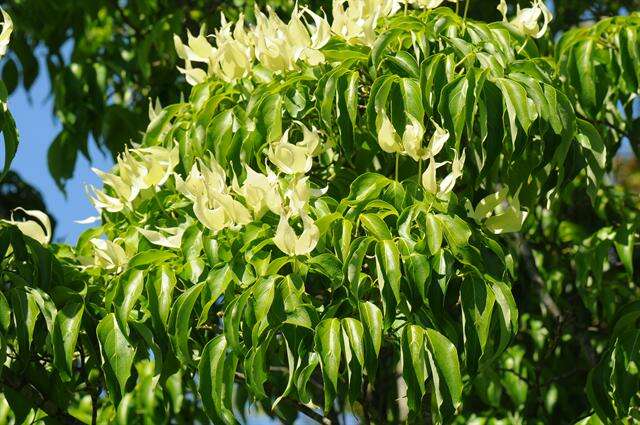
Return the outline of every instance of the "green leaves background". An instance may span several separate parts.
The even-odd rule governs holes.
[[[199,224],[170,183],[158,192],[138,200],[133,214],[103,212],[101,227],[87,231],[75,247],[41,246],[10,225],[1,224],[0,344],[3,415],[21,420],[44,416],[88,423],[152,423],[175,417],[185,421],[236,422],[249,402],[288,423],[300,412],[338,422],[337,412],[348,411],[370,422],[462,422],[486,418],[575,421],[593,413],[602,421],[633,417],[638,413],[637,336],[636,197],[605,181],[623,134],[637,118],[625,112],[638,90],[637,15],[608,19],[588,28],[568,31],[555,45],[547,40],[534,42],[510,31],[504,24],[464,20],[448,8],[399,15],[383,20],[373,48],[346,45],[336,36],[325,49],[328,63],[281,75],[265,75],[233,85],[211,79],[193,88],[187,100],[165,107],[150,123],[142,140],[144,146],[180,146],[179,172],[183,177],[197,160],[212,153],[228,172],[244,178],[243,161],[256,169],[264,169],[264,149],[297,119],[315,127],[330,150],[316,160],[309,176],[316,186],[329,188],[311,207],[322,236],[309,258],[284,257],[271,243],[277,218],[268,214],[239,231],[228,229],[215,235]],[[437,123],[452,134],[443,151],[447,160],[466,149],[467,163],[454,192],[436,197],[421,190],[419,162],[386,154],[377,145],[376,119],[381,109],[388,111],[393,125],[400,134],[410,113],[425,126],[428,140]],[[474,204],[504,186],[519,190],[521,204],[531,213],[520,234],[496,235],[467,216],[464,200]],[[122,238],[130,259],[123,273],[111,274],[80,261],[91,252],[88,240],[103,234],[109,239]],[[135,228],[146,223],[168,227],[190,223],[179,249],[154,248]],[[22,391],[26,386],[36,388],[36,395]],[[49,396],[52,383],[61,395]],[[39,404],[37,393],[52,399]]]

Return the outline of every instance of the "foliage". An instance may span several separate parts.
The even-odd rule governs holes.
[[[185,89],[184,80],[176,70],[178,59],[173,50],[172,34],[198,33],[201,25],[211,28],[220,27],[220,11],[234,19],[241,10],[251,19],[254,3],[263,8],[267,3],[285,17],[295,4],[293,0],[245,1],[226,2],[213,0],[138,0],[122,2],[114,0],[94,0],[87,2],[60,0],[53,3],[47,0],[3,0],[0,5],[12,15],[17,24],[11,52],[4,62],[1,73],[10,93],[21,84],[28,90],[39,75],[48,75],[52,89],[53,113],[62,125],[62,131],[50,140],[49,159],[50,172],[61,187],[73,174],[78,153],[89,157],[88,143],[93,139],[101,149],[117,155],[144,130],[149,99],[159,99],[163,105],[178,102]],[[553,33],[561,33],[586,21],[638,9],[638,0],[563,0],[551,2],[557,18],[551,23]],[[496,0],[473,0],[469,6],[469,16],[489,22],[500,17],[495,8]],[[324,9],[330,16],[332,7],[330,0],[312,0],[304,3],[314,10]],[[519,0],[520,5],[525,8],[529,1]]]
[[[305,9],[294,8],[288,21],[256,11],[254,27],[225,21],[212,39],[199,32],[174,41],[181,72],[192,86],[188,99],[149,111],[150,122],[139,145],[123,151],[111,172],[97,171],[105,187],[92,190],[92,201],[100,213],[101,225],[84,233],[75,248],[47,244],[46,231],[18,221],[0,223],[1,270],[0,307],[1,402],[0,413],[19,422],[47,417],[63,422],[126,423],[169,421],[235,423],[251,403],[289,423],[301,412],[319,421],[340,423],[339,413],[347,411],[369,423],[408,422],[590,422],[639,419],[637,256],[634,249],[638,231],[637,196],[607,182],[613,156],[636,119],[631,108],[640,84],[639,15],[609,18],[591,27],[569,30],[554,44],[546,30],[550,16],[540,0],[525,10],[502,10],[503,21],[487,23],[461,16],[437,1],[415,0],[405,9],[399,2],[336,2],[329,19]]]

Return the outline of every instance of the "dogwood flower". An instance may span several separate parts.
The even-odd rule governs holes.
[[[198,221],[206,227],[216,233],[231,225],[225,213],[224,208],[220,205],[215,206],[214,208],[210,208],[207,198],[201,197],[194,201],[193,208],[194,213]]]
[[[228,221],[232,225],[244,226],[252,221],[251,215],[248,209],[241,203],[236,200],[230,195],[226,193],[214,193],[213,196],[214,200],[213,204],[222,208]]]
[[[444,1],[445,0],[407,0],[409,4],[411,4],[420,8],[428,9],[432,9],[437,7],[441,5]]]
[[[132,152],[139,157],[140,161],[147,171],[141,176],[143,184],[142,188],[155,187],[161,187],[173,173],[175,167],[179,161],[179,152],[176,144],[171,150],[158,146],[137,149]]]
[[[93,245],[94,251],[94,265],[116,273],[120,273],[128,263],[128,258],[123,248],[118,244],[122,239],[118,238],[113,241],[95,238],[94,238],[89,241]]]
[[[436,170],[447,162],[436,162],[434,158],[435,157],[431,157],[427,168],[422,175],[422,184],[425,190],[429,193],[434,194],[434,195],[438,193],[438,187],[436,177]]]
[[[440,193],[447,193],[452,191],[458,178],[462,176],[462,169],[464,165],[466,153],[464,150],[462,154],[459,158],[457,151],[454,154],[454,158],[452,164],[452,171],[441,181],[439,189]]]
[[[244,16],[241,15],[235,25],[233,33],[231,30],[232,23],[228,23],[223,13],[222,18],[222,28],[215,33],[216,47],[216,57],[212,62],[214,72],[227,82],[231,82],[249,75],[251,69],[254,56],[251,38],[244,29]]]
[[[212,156],[207,167],[200,159],[197,163],[194,163],[185,181],[177,174],[173,175],[176,182],[176,190],[194,203],[197,199],[205,198],[208,200],[213,200],[213,194],[225,192],[227,190],[226,179],[226,174],[224,170]]]
[[[333,21],[331,27],[332,31],[341,37],[349,44],[360,44],[372,46],[376,39],[376,35],[375,31],[380,18],[391,16],[395,14],[401,7],[401,3],[396,0],[346,0],[347,8],[344,7],[345,0],[334,0],[332,9]]]
[[[279,141],[270,145],[267,155],[268,159],[282,172],[289,175],[296,174],[303,174],[309,171],[312,166],[312,157],[316,147],[313,142],[308,140],[309,135],[305,133],[305,139],[301,142],[297,144],[288,143],[290,129],[287,129]]]
[[[303,231],[299,237],[289,223],[287,215],[281,216],[273,241],[276,246],[283,252],[289,256],[299,256],[309,254],[316,246],[318,242],[320,234],[319,230],[312,219],[307,214],[301,215],[303,226]]]
[[[435,129],[433,134],[425,151],[424,155],[426,158],[430,158],[438,154],[442,149],[448,140],[450,136],[449,132],[438,125],[437,123],[433,122]]]
[[[523,35],[527,35],[536,38],[541,38],[546,32],[548,25],[554,17],[546,5],[544,0],[532,0],[531,7],[522,9],[517,4],[516,16],[509,22],[507,18],[507,5],[505,0],[501,0],[497,8],[503,17],[503,21],[507,22],[518,32]],[[542,26],[540,26],[540,18],[542,18]]]
[[[259,218],[269,210],[277,214],[283,214],[283,201],[278,188],[278,178],[269,168],[267,175],[262,174],[255,171],[247,165],[245,165],[247,175],[241,187],[234,177],[233,185],[234,191],[243,197],[248,207],[253,211],[254,217]]]
[[[96,210],[100,212],[100,211],[105,210],[109,212],[114,213],[122,211],[125,207],[125,205],[120,199],[107,195],[103,190],[99,190],[92,186],[88,186],[86,189],[90,201]],[[89,193],[92,192],[93,196]]]
[[[2,30],[0,33],[0,57],[4,56],[6,53],[10,39],[11,34],[13,30],[13,23],[10,15],[3,10],[0,9],[3,17]]]
[[[298,67],[297,63],[301,60],[313,66],[324,62],[324,56],[320,50],[330,40],[330,28],[326,19],[321,17],[307,9],[300,9],[296,6],[292,12],[290,20],[286,25],[270,8],[267,8],[268,16],[256,8],[256,26],[253,32],[255,45],[255,55],[258,61],[268,69],[275,72],[293,70]],[[311,26],[306,22],[305,15],[310,16],[314,22],[315,26]]]
[[[402,138],[402,145],[406,154],[416,161],[424,159],[425,155],[425,151],[422,146],[422,141],[425,131],[423,125],[416,118],[411,115],[408,115],[409,120],[407,122]]]
[[[182,238],[187,226],[178,226],[180,227],[164,228],[158,228],[157,230],[153,230],[141,228],[137,228],[138,232],[153,244],[156,245],[172,249],[177,249],[181,247]]]
[[[27,210],[19,207],[14,210],[23,212],[26,215],[35,219],[36,220],[14,220],[13,217],[9,220],[0,220],[2,222],[15,226],[25,235],[39,242],[40,244],[45,245],[49,243],[52,235],[51,230],[51,223],[49,217],[44,212],[37,210]]]
[[[379,122],[378,127],[378,143],[382,150],[389,153],[394,153],[401,152],[403,147],[401,139],[384,110],[378,117]]]

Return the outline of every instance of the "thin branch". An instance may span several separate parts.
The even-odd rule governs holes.
[[[520,234],[516,234],[516,239],[519,251],[524,264],[525,270],[530,280],[535,284],[542,303],[558,323],[563,323],[567,322],[564,316],[555,302],[546,289],[546,285],[540,274],[532,254],[532,252],[527,242]],[[581,348],[590,367],[593,368],[597,362],[597,355],[589,340],[586,330],[573,324],[573,334]]]
[[[46,398],[36,387],[29,382],[23,379],[23,377],[14,373],[10,368],[4,367],[0,381],[0,389],[4,386],[12,389],[17,392],[30,404],[34,407],[46,413],[50,418],[55,419],[64,424],[75,425],[79,425],[83,423],[60,408],[54,403]]]
[[[311,419],[315,421],[320,424],[327,425],[333,425],[333,422],[328,418],[296,400],[289,397],[285,397],[281,400],[288,404]],[[235,379],[243,383],[247,381],[245,375],[239,372],[235,372]]]

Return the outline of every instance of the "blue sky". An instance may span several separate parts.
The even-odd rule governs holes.
[[[53,118],[48,75],[41,73],[28,94],[21,86],[9,97],[9,107],[15,119],[19,131],[20,141],[17,154],[12,164],[12,169],[18,172],[24,180],[41,191],[48,209],[57,220],[56,234],[54,239],[58,242],[75,243],[79,234],[88,227],[73,222],[96,214],[85,193],[84,184],[100,185],[100,181],[90,168],[91,167],[85,158],[79,155],[73,178],[67,182],[67,197],[58,189],[48,171],[47,158],[47,150],[54,137],[61,130],[61,125]],[[112,164],[111,159],[99,151],[93,142],[90,151],[93,161],[93,166],[102,169],[109,169]],[[46,68],[41,64],[41,70]]]

